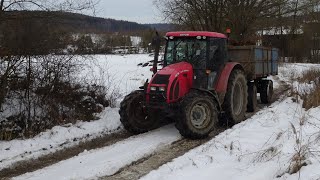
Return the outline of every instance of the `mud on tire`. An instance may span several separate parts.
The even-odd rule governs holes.
[[[176,128],[179,130],[180,134],[187,138],[194,139],[198,139],[207,137],[212,130],[218,125],[218,115],[217,104],[212,97],[205,93],[197,90],[193,90],[187,94],[181,102],[177,113],[176,124]]]
[[[156,128],[159,127],[159,117],[157,112],[152,110],[147,110],[143,107],[144,95],[142,91],[134,91],[125,97],[123,101],[121,102],[120,107],[119,113],[120,115],[120,120],[126,130],[134,134],[136,134],[143,133]]]
[[[245,119],[245,115],[247,108],[247,83],[246,78],[243,71],[238,69],[234,70],[233,70],[229,78],[228,83],[227,90],[222,107],[225,112],[225,115],[228,121],[231,125],[238,123],[244,120]]]

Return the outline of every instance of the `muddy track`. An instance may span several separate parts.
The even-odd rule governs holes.
[[[121,169],[113,175],[99,178],[102,180],[134,180],[138,179],[152,171],[158,168],[162,165],[173,160],[175,158],[181,156],[190,150],[195,148],[207,142],[215,136],[220,133],[227,129],[226,127],[222,127],[213,132],[212,132],[208,138],[199,140],[180,139],[172,144],[167,146],[163,148],[159,151],[147,157],[141,159]]]
[[[217,135],[229,128],[228,126],[224,126],[219,128],[214,132],[213,131],[207,139],[199,140],[195,140],[181,139],[170,145],[165,147],[159,151],[147,157],[145,157],[137,161],[132,163],[121,169],[116,173],[114,175],[102,177],[99,179],[106,180],[137,180],[143,176],[165,164],[171,161],[175,158],[181,156],[191,150],[207,142]],[[286,92],[290,89],[290,86],[282,82],[279,88],[275,89],[273,98],[272,103],[278,100],[283,100]],[[245,117],[249,118],[254,115],[254,114],[268,105],[263,104],[259,104],[257,112],[251,113],[247,113]]]
[[[79,145],[61,150],[35,159],[17,162],[12,166],[8,168],[2,169],[0,172],[0,179],[7,179],[24,174],[28,172],[32,172],[36,170],[41,169],[66,159],[68,159],[77,155],[85,150],[90,150],[103,147],[110,145],[127,138],[132,135],[128,133],[123,131],[122,132],[106,135],[102,137],[79,143]]]

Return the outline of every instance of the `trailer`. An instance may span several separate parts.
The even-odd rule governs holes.
[[[247,79],[251,80],[261,78],[266,78],[267,76],[274,75],[278,75],[278,63],[279,55],[278,57],[279,52],[277,48],[266,47],[256,46],[229,46],[228,48],[229,60],[233,62],[237,62],[241,63],[245,71]]]

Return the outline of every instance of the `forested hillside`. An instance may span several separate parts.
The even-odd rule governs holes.
[[[3,27],[6,27],[14,21],[14,22],[23,20],[32,21],[35,23],[40,24],[46,27],[46,28],[54,30],[58,28],[71,32],[80,33],[92,33],[115,32],[129,32],[143,30],[147,29],[149,27],[136,23],[132,22],[109,19],[102,18],[89,16],[81,14],[65,12],[55,11],[10,11],[4,13],[6,21],[0,25]],[[20,27],[23,28],[27,28],[27,27]],[[28,27],[29,29],[33,27]]]
[[[21,54],[23,55],[28,54],[33,55],[55,53],[61,53],[71,45],[76,47],[76,53],[99,53],[103,52],[106,53],[110,52],[110,47],[119,46],[130,46],[130,36],[142,36],[150,31],[151,28],[145,25],[132,22],[115,20],[89,16],[75,13],[55,11],[5,11],[2,17],[3,21],[0,21],[0,55]],[[93,34],[97,35],[95,39]]]

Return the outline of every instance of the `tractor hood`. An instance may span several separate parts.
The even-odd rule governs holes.
[[[192,71],[192,65],[189,63],[185,62],[181,62],[179,63],[173,64],[165,67],[158,72],[157,74],[164,75],[171,75],[176,77],[180,75],[178,74],[185,73],[191,71]]]
[[[157,93],[157,94],[161,93],[161,95],[164,95],[165,99],[166,102],[169,103],[177,101],[187,93],[188,93],[192,86],[193,74],[193,68],[191,64],[186,62],[179,62],[181,63],[172,64],[165,67],[157,72],[153,77],[148,87],[147,92],[152,94],[153,93]],[[162,90],[165,89],[165,91]]]

